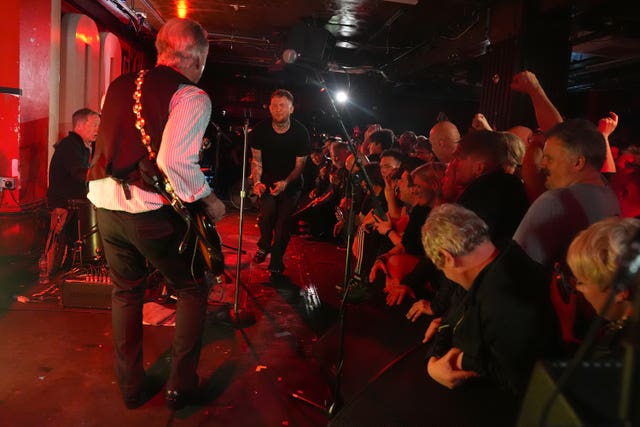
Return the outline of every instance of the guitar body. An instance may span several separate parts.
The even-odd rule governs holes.
[[[224,257],[222,251],[222,244],[221,239],[213,222],[207,214],[204,206],[201,202],[197,202],[189,204],[184,203],[177,197],[168,181],[155,162],[147,158],[142,158],[138,164],[142,180],[151,186],[168,201],[176,213],[188,224],[195,227],[198,247],[205,263],[208,269],[216,276],[222,275],[224,268]]]
[[[190,210],[194,225],[197,229],[198,238],[197,243],[207,268],[216,276],[222,275],[224,269],[224,256],[222,252],[222,245],[221,238],[211,218],[206,214],[204,206],[200,203],[194,203],[190,205]]]

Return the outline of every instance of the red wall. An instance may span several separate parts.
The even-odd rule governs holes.
[[[23,92],[20,101],[20,128],[19,151],[20,186],[19,199],[21,205],[29,205],[40,202],[46,197],[47,179],[49,110],[50,98],[49,93],[51,58],[51,0],[32,0],[28,2],[21,2],[22,6],[20,17],[20,84]]]
[[[3,65],[0,69],[0,84],[1,89],[0,99],[0,177],[12,177],[12,169],[11,165],[12,159],[18,159],[19,123],[20,97],[11,93],[16,91],[20,88],[19,75],[20,62],[19,57],[20,53],[19,46],[19,28],[20,4],[19,0],[8,0],[2,4],[7,17],[12,17],[16,19],[5,19],[3,23],[4,29],[4,35],[0,44],[0,55],[3,59]],[[8,206],[15,205],[8,191],[3,191],[0,202],[0,212]],[[17,194],[12,194],[17,198]]]
[[[51,31],[51,0],[4,0],[3,5],[3,36],[0,40],[0,54],[3,59],[0,69],[0,146],[0,177],[18,177],[16,190],[2,190],[0,201],[0,256],[34,253],[42,243],[42,228],[47,226],[42,214],[46,195],[48,154],[49,95]]]

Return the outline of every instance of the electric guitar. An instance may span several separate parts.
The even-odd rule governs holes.
[[[197,202],[190,205],[189,210],[193,218],[193,222],[197,231],[198,237],[197,243],[201,254],[208,269],[216,276],[222,275],[224,268],[224,256],[222,252],[222,245],[221,238],[212,220],[206,212],[203,202]]]
[[[206,212],[204,204],[199,201],[186,205],[178,198],[169,182],[154,162],[144,157],[138,164],[142,180],[150,185],[168,201],[176,213],[184,220],[188,227],[185,236],[178,249],[179,253],[183,253],[186,249],[189,238],[193,229],[196,234],[198,248],[208,269],[217,277],[224,272],[224,256],[222,252],[222,245],[220,236],[212,220]]]

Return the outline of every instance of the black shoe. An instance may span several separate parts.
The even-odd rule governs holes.
[[[143,405],[146,401],[143,397],[141,392],[140,394],[135,395],[126,397],[124,397],[124,403],[127,409],[132,410],[132,409],[136,409]]]
[[[273,282],[280,282],[286,279],[286,276],[282,273],[284,272],[284,268],[271,268],[269,269],[270,273],[270,281]]]
[[[140,407],[158,393],[162,387],[162,383],[159,381],[152,378],[146,378],[141,391],[132,394],[128,396],[124,396],[123,400],[127,409],[136,409]]]
[[[262,249],[258,249],[255,254],[253,258],[253,262],[257,264],[259,264],[265,261],[267,254],[267,252],[266,251]]]

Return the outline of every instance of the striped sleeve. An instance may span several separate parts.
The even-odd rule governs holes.
[[[169,105],[169,117],[163,133],[162,140],[157,159],[158,166],[165,173],[172,185],[178,197],[185,202],[193,202],[210,194],[211,190],[199,166],[199,153],[205,132],[209,122],[212,109],[210,98],[203,90],[192,85],[184,85],[174,94]]]

